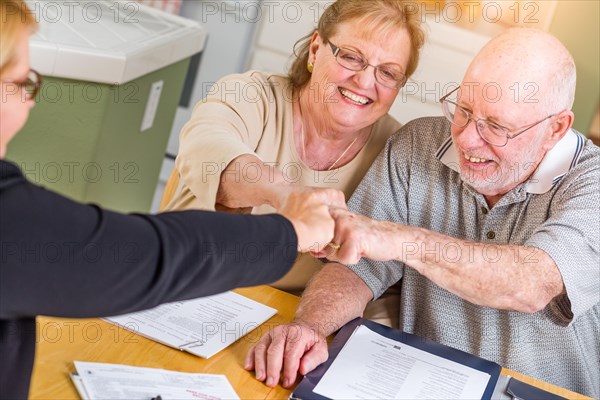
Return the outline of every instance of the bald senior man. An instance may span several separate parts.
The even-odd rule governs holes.
[[[306,374],[328,358],[325,337],[362,313],[368,302],[379,297],[390,285],[400,285],[399,328],[496,362],[508,368],[596,398],[600,397],[600,149],[572,128],[576,72],[571,54],[553,35],[534,29],[511,29],[491,40],[472,61],[460,86],[441,99],[445,117],[420,118],[407,124],[390,140],[350,200],[348,210],[334,210],[336,225],[334,254],[319,254],[337,262],[328,263],[306,289],[293,322],[268,332],[247,354],[246,369],[255,369],[256,377],[271,387],[277,384],[283,371],[283,386],[290,387],[299,373]]]

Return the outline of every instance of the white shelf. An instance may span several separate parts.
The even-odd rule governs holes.
[[[112,84],[119,84],[131,81],[139,77],[187,58],[203,50],[208,33],[199,23],[130,1],[100,0],[89,2],[26,0],[40,24],[40,31],[32,37],[30,41],[32,66],[43,75]]]

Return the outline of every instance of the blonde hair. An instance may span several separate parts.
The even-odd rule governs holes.
[[[419,59],[419,52],[425,41],[425,35],[421,25],[420,7],[415,7],[415,1],[399,0],[338,0],[326,9],[320,19],[316,30],[326,43],[336,32],[339,25],[352,20],[360,20],[365,22],[365,29],[369,29],[373,32],[384,32],[392,28],[405,28],[409,35],[411,44],[408,65],[405,73],[407,78],[413,74],[417,67]],[[294,47],[294,53],[296,57],[288,73],[293,89],[297,91],[305,86],[309,81],[311,75],[307,68],[311,38],[315,31],[312,32],[299,40]]]
[[[23,0],[0,0],[0,76],[4,73],[6,69],[13,65],[15,61],[15,57],[17,46],[17,37],[25,30],[33,32],[37,29],[38,25],[34,16]]]

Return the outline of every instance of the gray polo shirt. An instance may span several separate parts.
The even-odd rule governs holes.
[[[351,198],[349,204],[350,209],[375,219],[422,227],[460,239],[498,244],[518,244],[541,249],[552,257],[560,269],[568,294],[552,302],[545,310],[532,314],[494,309],[473,304],[441,288],[401,262],[378,262],[364,259],[349,267],[363,279],[377,298],[390,286],[397,283],[401,290],[399,325],[401,329],[494,361],[505,367],[596,398],[600,397],[600,149],[575,131],[571,131],[547,154],[531,177],[508,193],[490,210],[483,196],[462,180],[458,172],[457,152],[450,137],[450,126],[444,117],[418,119],[407,124],[391,138]],[[456,257],[456,247],[445,249],[432,242],[425,250],[441,257]]]

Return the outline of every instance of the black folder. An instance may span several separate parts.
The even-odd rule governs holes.
[[[401,331],[361,318],[357,318],[344,326],[338,333],[333,341],[329,346],[329,357],[327,361],[306,375],[292,394],[289,399],[306,400],[331,400],[312,391],[327,371],[345,344],[359,325],[363,325],[381,335],[437,356],[442,357],[491,375],[481,400],[490,400],[502,369],[500,365],[473,355],[432,341],[418,336]]]

